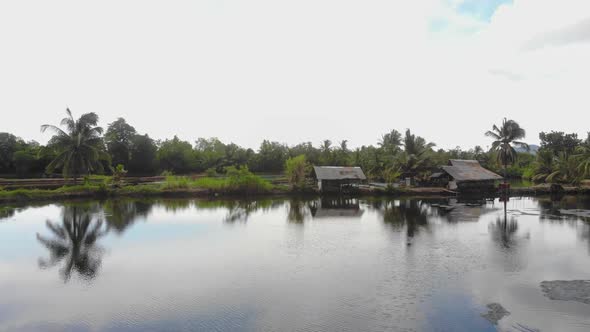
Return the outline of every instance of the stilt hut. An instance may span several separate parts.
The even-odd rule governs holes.
[[[365,175],[360,167],[350,167],[328,166],[314,166],[314,172],[317,182],[319,191],[324,192],[346,192],[367,179]]]
[[[438,176],[438,180],[442,176],[448,180],[448,184],[447,187],[451,190],[456,190],[461,193],[465,192],[476,193],[488,193],[496,190],[496,182],[502,180],[503,177],[482,167],[477,160],[450,160],[449,165],[441,167],[443,174]]]

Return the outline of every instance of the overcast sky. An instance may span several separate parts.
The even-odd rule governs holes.
[[[323,138],[337,142],[347,138],[351,147],[374,143],[388,130],[408,128],[443,148],[489,146],[489,139],[482,134],[505,116],[514,119],[527,130],[527,142],[537,143],[539,131],[560,130],[585,136],[590,127],[590,0],[414,0],[410,1],[344,0],[298,0],[118,1],[5,0],[0,2],[0,130],[45,143],[50,136],[39,132],[42,123],[57,124],[69,106],[76,116],[88,112],[98,112],[103,127],[122,116],[140,132],[159,139],[175,136],[192,141],[199,137],[216,137],[255,149],[264,138],[291,144],[309,140],[317,146]]]

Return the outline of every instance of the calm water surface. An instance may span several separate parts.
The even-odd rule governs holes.
[[[590,199],[569,197],[559,199],[539,198],[510,199],[505,216],[503,203],[492,201],[354,199],[226,201],[176,200],[150,201],[95,201],[26,206],[0,206],[0,331],[499,331],[590,331],[590,304],[574,301],[552,300],[542,292],[541,281],[590,280]],[[501,312],[489,312],[500,305]]]

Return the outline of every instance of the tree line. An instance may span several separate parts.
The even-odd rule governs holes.
[[[131,175],[154,175],[166,172],[177,174],[206,173],[211,175],[224,173],[227,167],[232,166],[239,168],[246,167],[253,172],[268,173],[281,173],[287,168],[296,168],[298,163],[308,165],[297,169],[298,173],[307,172],[310,165],[360,166],[371,180],[389,182],[402,177],[411,177],[425,182],[431,174],[451,159],[476,159],[485,167],[511,178],[525,177],[540,182],[578,182],[590,174],[590,132],[585,139],[578,138],[577,134],[554,131],[539,133],[541,144],[538,151],[529,151],[528,145],[521,141],[525,136],[525,131],[514,120],[505,120],[484,134],[492,138],[490,149],[486,150],[479,146],[466,150],[458,148],[446,150],[436,148],[436,144],[427,140],[407,129],[403,132],[393,130],[382,135],[374,144],[353,149],[349,148],[347,139],[336,142],[325,140],[316,145],[311,142],[303,142],[292,146],[265,139],[257,150],[242,147],[232,142],[226,144],[217,138],[200,138],[193,142],[182,140],[176,136],[163,140],[154,140],[147,134],[140,133],[122,117],[107,125],[106,131],[98,125],[99,117],[94,113],[87,113],[76,119],[69,109],[59,125],[42,125],[41,130],[53,133],[46,146],[33,141],[26,141],[9,133],[0,133],[0,177],[35,177],[62,176],[75,178],[92,174],[112,174],[119,164]]]

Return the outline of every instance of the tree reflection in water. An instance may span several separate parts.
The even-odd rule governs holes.
[[[488,224],[489,231],[491,235],[495,242],[499,243],[502,247],[507,249],[515,247],[517,243],[515,235],[518,229],[518,224],[517,219],[512,215],[509,220],[506,216],[498,217],[495,222]]]
[[[223,221],[230,223],[239,222],[247,222],[251,214],[261,210],[266,211],[274,209],[284,204],[283,200],[265,199],[260,199],[256,200],[198,200],[194,201],[195,206],[200,209],[223,209],[228,211]]]
[[[302,199],[298,198],[294,198],[289,201],[289,205],[287,217],[287,220],[292,223],[298,224],[302,224],[311,217],[313,212],[317,211],[317,202],[313,201],[306,201]]]
[[[113,229],[117,234],[121,234],[140,217],[147,218],[152,209],[153,203],[149,201],[114,200],[110,200],[105,202],[102,206],[107,224],[109,230]]]
[[[75,272],[85,279],[91,279],[95,277],[100,267],[102,258],[102,248],[97,244],[97,240],[106,234],[107,230],[103,225],[103,221],[97,218],[91,207],[87,206],[68,206],[64,208],[61,223],[47,221],[46,225],[52,234],[51,238],[43,236],[37,233],[37,240],[49,250],[49,259],[39,259],[39,266],[44,269],[53,267],[59,264],[64,264],[60,271],[61,276],[65,283],[71,278],[73,272]]]
[[[382,215],[384,223],[392,227],[392,228],[401,230],[405,226],[406,230],[407,244],[411,245],[414,237],[422,228],[427,229],[429,224],[428,220],[431,214],[429,205],[420,200],[405,200],[403,201],[383,201],[373,206],[378,206],[379,207],[377,211]]]

